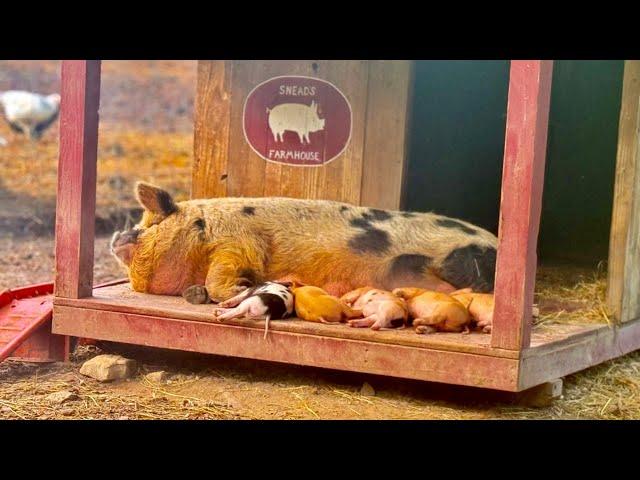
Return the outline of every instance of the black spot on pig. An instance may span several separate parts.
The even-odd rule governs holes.
[[[418,276],[423,275],[425,271],[432,263],[433,259],[429,256],[418,254],[402,254],[393,258],[389,272],[390,277],[400,278],[408,274]]]
[[[255,215],[255,207],[249,206],[245,206],[244,208],[243,206],[242,212],[244,215],[249,216]]]
[[[388,212],[383,210],[377,209],[369,209],[369,215],[376,221],[384,221],[388,220],[392,218],[392,215]],[[364,213],[363,216],[365,215]]]
[[[340,208],[340,212],[345,212],[350,209],[348,208],[350,207],[345,206],[341,206]]]
[[[475,292],[484,293],[489,293],[493,292],[496,260],[496,249],[492,247],[482,247],[472,243],[471,245],[453,250],[445,259],[442,264],[440,271],[440,277],[457,288],[462,288],[471,287]]]
[[[285,302],[282,298],[275,294],[271,293],[258,293],[257,295],[265,306],[268,308],[268,312],[271,319],[282,319],[287,313]]]
[[[374,227],[370,224],[368,220],[361,218],[356,218],[349,221],[350,225],[357,228],[370,229]]]
[[[178,209],[169,193],[163,190],[158,193],[157,197],[160,207],[165,216],[171,215],[171,214],[175,213]]]
[[[363,232],[358,234],[349,240],[348,245],[351,249],[357,253],[368,253],[381,254],[387,252],[391,245],[389,234],[382,230],[370,226]]]
[[[401,216],[405,218],[412,218],[416,216],[416,213],[414,212],[401,212]]]
[[[477,235],[477,230],[469,227],[457,221],[452,219],[443,218],[439,218],[435,221],[437,225],[447,228],[454,228],[462,231],[467,234],[473,235]]]

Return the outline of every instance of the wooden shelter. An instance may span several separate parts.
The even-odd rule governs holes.
[[[627,62],[620,134],[620,147],[611,245],[610,298],[622,322],[614,326],[595,324],[568,324],[532,331],[531,308],[533,301],[553,61],[511,61],[510,72],[495,286],[495,311],[492,335],[440,333],[423,337],[409,330],[378,332],[298,321],[273,322],[268,339],[263,339],[263,321],[211,322],[211,305],[189,305],[181,298],[134,293],[126,283],[92,288],[100,68],[100,61],[64,61],[62,65],[62,94],[56,234],[56,277],[52,333],[135,344],[361,372],[518,392],[534,387],[640,348],[640,263],[638,259],[640,231],[640,166],[638,162],[638,124],[639,74],[638,62]],[[411,98],[411,62],[386,61],[248,62],[200,61],[196,105],[192,197],[235,195],[284,195],[309,198],[331,198],[369,206],[399,208],[404,186],[405,141]],[[242,131],[243,104],[253,88],[273,77],[295,75],[327,80],[344,93],[352,109],[351,141],[345,151],[331,162],[312,169],[267,162],[251,149]]]

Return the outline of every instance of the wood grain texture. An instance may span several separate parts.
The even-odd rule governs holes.
[[[625,283],[625,266],[626,250],[631,218],[631,213],[634,191],[634,184],[639,167],[637,162],[638,154],[638,124],[640,89],[640,60],[625,61],[620,117],[619,123],[614,198],[609,247],[607,298],[607,304],[614,318],[622,320],[622,310],[623,294]],[[635,193],[636,198],[640,193]]]
[[[282,321],[271,321],[270,330],[324,336],[408,346],[438,350],[454,351],[507,358],[519,358],[521,352],[492,348],[490,344],[490,335],[475,332],[468,335],[441,332],[433,335],[416,335],[412,329],[374,331],[370,329],[351,328],[344,325],[324,325],[297,319]],[[195,305],[185,302],[181,297],[152,295],[133,291],[127,282],[117,281],[95,288],[91,298],[77,299],[54,298],[54,304],[58,305],[120,312],[210,323],[214,322],[213,313],[214,305]],[[604,326],[597,324],[576,325],[572,324],[556,324],[552,325],[536,327],[532,333],[531,346],[539,352],[569,340],[576,341],[586,337]],[[225,323],[264,331],[264,320],[254,320],[236,319]]]
[[[364,156],[367,165],[363,170],[361,200],[362,205],[394,210],[401,209],[406,171],[409,130],[410,108],[412,99],[413,71],[413,61],[369,61],[368,92]]]
[[[636,151],[635,166],[635,172],[633,176],[632,195],[632,201],[629,213],[629,226],[625,251],[624,280],[622,302],[621,321],[624,322],[640,317],[640,146],[640,107],[637,113],[635,136]],[[638,101],[640,104],[640,97]]]
[[[490,344],[490,335],[478,332],[468,335],[456,333],[440,333],[436,335],[417,335],[409,328],[400,330],[376,331],[366,328],[351,328],[344,324],[338,325],[326,325],[294,319],[283,321],[271,321],[269,330],[313,335],[328,336],[340,338],[435,349],[509,358],[518,358],[518,353],[510,350],[491,349]],[[128,284],[117,284],[108,287],[96,288],[92,297],[84,299],[68,299],[58,298],[54,300],[55,305],[60,305],[99,310],[112,311],[210,323],[214,322],[213,312],[215,305],[191,305],[181,297],[152,295],[132,291]],[[265,322],[261,320],[234,319],[224,324],[243,326],[263,331]],[[575,328],[566,331],[562,330],[557,337],[561,339],[571,332],[577,332]],[[540,341],[551,341],[548,336],[543,336]]]
[[[98,113],[100,93],[100,61],[75,60],[62,62],[61,77],[60,144],[56,214],[56,263],[55,294],[60,297],[79,298],[91,295],[93,284],[94,237],[95,221],[97,145],[99,120]]]
[[[542,196],[553,61],[517,61],[511,61],[505,141],[505,148],[503,169],[495,287],[495,306],[492,333],[492,347],[519,350],[529,346],[531,331],[531,308],[533,300],[537,255],[536,251],[540,217]]]
[[[617,357],[624,355],[640,348],[640,318],[620,326],[611,328],[603,326],[575,339],[570,338],[557,344],[533,348],[523,351],[520,369],[518,385],[520,391],[579,371]]]
[[[192,197],[235,196],[277,196],[344,201],[362,205],[364,188],[364,199],[369,206],[399,208],[402,189],[411,66],[412,62],[297,60],[293,61],[227,61],[221,62],[199,61],[197,103]],[[352,135],[348,146],[338,158],[321,167],[299,167],[266,161],[254,152],[245,140],[242,122],[244,103],[249,92],[259,84],[270,78],[284,75],[296,75],[322,79],[332,83],[346,95],[352,108]],[[373,79],[374,84],[373,96],[369,95],[369,83]]]
[[[192,174],[191,198],[210,198],[227,196],[227,165],[230,119],[231,91],[231,62],[207,60],[198,62],[197,81],[194,127],[194,158]]]
[[[262,330],[234,325],[218,324],[170,319],[146,315],[132,314],[56,305],[54,309],[53,333],[188,351],[192,351],[359,372],[512,391],[516,390],[518,360],[447,351],[442,351],[305,334],[273,331],[264,340]]]

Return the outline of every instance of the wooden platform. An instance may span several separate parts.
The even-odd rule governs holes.
[[[636,321],[615,329],[596,324],[572,325],[560,324],[533,329],[530,348],[520,351],[491,347],[491,335],[475,332],[468,335],[445,333],[418,335],[411,329],[378,332],[341,325],[316,324],[296,319],[271,322],[269,337],[263,338],[264,320],[236,320],[223,323],[215,322],[213,316],[214,305],[190,305],[180,297],[157,296],[133,292],[127,282],[94,289],[93,297],[80,299],[54,298],[53,333],[136,344],[354,371],[512,391],[520,391],[640,348],[640,322]]]

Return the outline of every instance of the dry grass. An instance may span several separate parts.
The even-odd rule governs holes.
[[[160,184],[172,191],[181,200],[188,198],[191,178],[191,154],[193,139],[191,133],[179,133],[165,134],[131,130],[123,131],[106,129],[101,132],[98,155],[97,208],[103,215],[111,210],[137,206],[133,196],[133,183],[138,180],[144,180]],[[45,205],[53,208],[57,185],[58,145],[54,135],[48,135],[44,141],[35,144],[19,136],[8,134],[4,137],[10,140],[9,145],[0,150],[0,167],[4,173],[0,186],[5,192],[7,202],[13,199],[23,209],[41,209]]]
[[[595,269],[570,265],[550,266],[541,266],[538,271],[535,292],[535,301],[540,308],[540,315],[536,320],[536,325],[559,323],[605,323],[610,325],[615,322],[607,308],[606,301],[606,288],[607,282],[606,271],[601,264]]]
[[[547,408],[529,408],[518,405],[511,396],[501,393],[465,388],[273,364],[263,362],[192,354],[152,352],[148,349],[132,347],[121,353],[142,363],[139,374],[129,380],[103,384],[77,373],[82,361],[99,352],[93,347],[82,347],[86,349],[73,364],[34,368],[10,382],[0,377],[0,419],[346,419],[434,419],[449,420],[472,419],[640,419],[640,351],[565,378],[565,396]],[[56,406],[45,399],[52,392],[69,391],[77,395],[75,399]],[[161,368],[169,372],[169,383],[158,384],[147,380],[144,374]],[[375,386],[375,396],[365,396],[359,392],[364,380]]]

